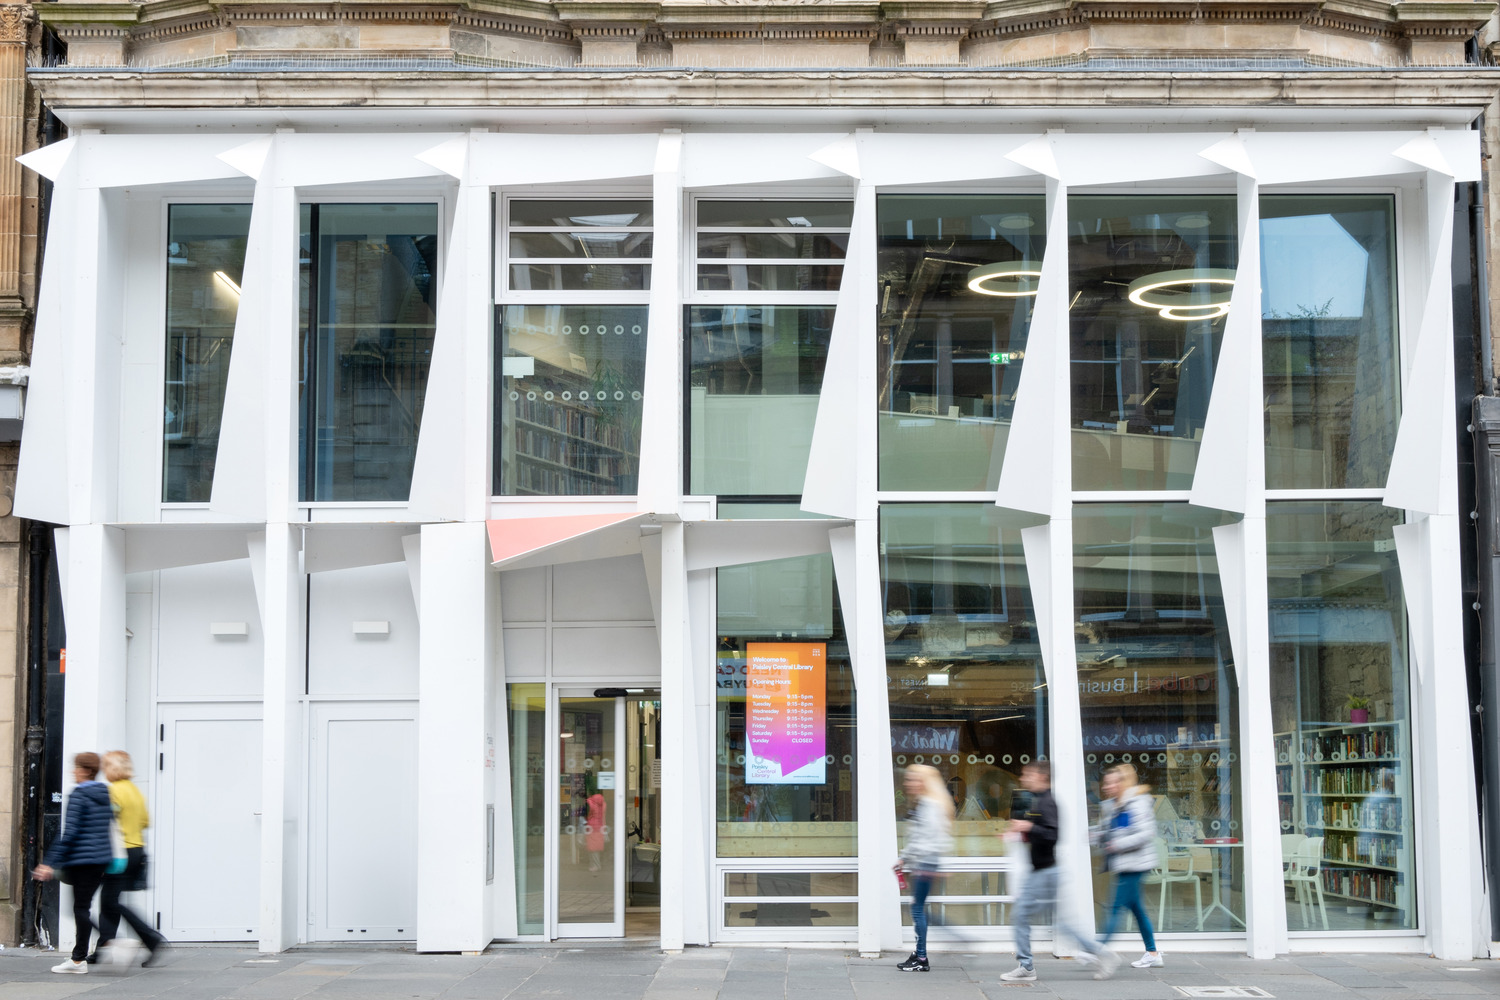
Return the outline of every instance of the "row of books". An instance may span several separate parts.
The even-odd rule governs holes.
[[[1397,895],[1404,877],[1395,873],[1368,872],[1346,869],[1325,868],[1322,873],[1324,891],[1344,896],[1397,905]]]
[[[1305,824],[1310,827],[1329,829],[1349,829],[1400,832],[1402,821],[1400,800],[1382,798],[1368,801],[1346,800],[1310,799],[1303,802]]]
[[[547,495],[580,495],[633,493],[635,489],[635,474],[633,469],[628,476],[622,476],[618,483],[611,479],[595,478],[522,462],[515,468],[515,485],[520,492]]]
[[[1323,857],[1329,861],[1375,865],[1386,867],[1401,867],[1402,837],[1363,833],[1356,834],[1332,832],[1325,835]]]
[[[515,433],[516,449],[519,454],[567,466],[582,473],[613,478],[635,463],[634,457],[622,455],[613,451],[603,451],[597,446],[551,434],[546,431],[520,427]]]
[[[546,427],[617,450],[633,450],[633,434],[626,431],[629,421],[625,421],[623,411],[632,406],[638,411],[641,403],[627,394],[623,401],[617,402],[611,398],[595,404],[576,404],[546,400],[540,396],[533,400],[524,396],[511,402],[517,419]],[[596,410],[607,409],[620,415],[604,419]]]
[[[1402,756],[1398,730],[1395,726],[1381,726],[1358,732],[1333,732],[1305,735],[1297,742],[1295,753],[1301,757],[1294,757],[1293,740],[1290,735],[1279,737],[1276,742],[1279,761],[1284,763],[1297,758],[1306,761],[1352,759],[1389,758]]]
[[[1309,769],[1302,772],[1301,790],[1306,793],[1366,795],[1371,794],[1396,794],[1400,768],[1392,766],[1374,767],[1350,767]]]

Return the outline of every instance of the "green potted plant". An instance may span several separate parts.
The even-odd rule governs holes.
[[[1350,722],[1356,724],[1369,722],[1369,711],[1371,704],[1371,699],[1351,694],[1347,700],[1347,705],[1350,715]]]

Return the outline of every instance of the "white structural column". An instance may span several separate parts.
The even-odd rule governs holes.
[[[298,889],[303,839],[301,777],[303,769],[301,696],[304,686],[306,581],[300,564],[301,528],[283,520],[249,536],[249,549],[264,638],[262,760],[262,803],[259,949],[274,954],[298,942]]]
[[[70,774],[73,755],[85,751],[99,752],[126,745],[125,717],[126,671],[124,529],[97,524],[86,524],[57,530],[59,568],[67,629],[67,696],[64,708],[63,752],[65,776]],[[69,949],[74,941],[69,899],[64,899],[61,911],[65,916],[59,923],[59,950]]]
[[[699,745],[688,740],[697,731],[691,716],[694,704],[686,642],[689,608],[687,585],[685,524],[676,520],[663,523],[660,539],[660,573],[661,739],[667,748],[685,748]],[[660,938],[663,951],[679,951],[686,945],[686,872],[698,870],[689,866],[693,851],[687,832],[693,824],[687,814],[691,797],[687,789],[690,771],[684,753],[664,753],[662,757],[662,783],[660,798],[663,858],[681,859],[662,866],[660,893]]]
[[[1243,828],[1237,835],[1244,845],[1245,913],[1248,955],[1267,959],[1288,949],[1270,686],[1270,648],[1262,382],[1259,187],[1238,135],[1209,148],[1217,158],[1237,165],[1238,251],[1237,275],[1254,279],[1235,281],[1191,495],[1193,504],[1244,514],[1240,522],[1216,527],[1213,533],[1238,693],[1238,759],[1235,765]]]
[[[485,527],[482,521],[423,525],[420,542],[418,771],[423,777],[418,790],[417,846],[418,850],[417,946],[421,952],[479,952],[494,938],[486,876],[486,810],[492,783],[486,760],[486,727],[491,695],[492,632],[487,617],[491,576]]]
[[[677,131],[665,131],[660,137],[653,171],[653,244],[644,382],[638,493],[638,510],[662,513],[677,512],[683,487],[682,445],[683,391],[683,364],[681,272],[682,209],[683,197],[681,166],[684,137]]]
[[[1454,178],[1431,169],[1425,174],[1429,283],[1422,294],[1421,317],[1403,396],[1404,410],[1385,500],[1387,506],[1405,506],[1410,523],[1394,528],[1404,591],[1411,611],[1411,648],[1415,669],[1413,748],[1418,767],[1414,777],[1428,816],[1438,820],[1422,831],[1417,883],[1426,903],[1421,914],[1434,956],[1459,962],[1474,956],[1483,939],[1477,936],[1482,899],[1474,875],[1480,865],[1467,684],[1462,643],[1462,605],[1456,484],[1455,392],[1451,364],[1451,249]],[[1425,475],[1424,484],[1407,481]]]

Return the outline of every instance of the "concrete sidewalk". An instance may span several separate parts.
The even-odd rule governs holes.
[[[743,948],[690,949],[672,957],[640,946],[499,948],[477,957],[419,955],[403,950],[306,949],[267,958],[247,949],[178,946],[165,968],[69,977],[48,972],[62,956],[27,949],[0,951],[0,1000],[40,1000],[87,995],[90,999],[163,997],[172,1000],[427,1000],[539,1000],[544,997],[607,1000],[995,1000],[1183,1000],[1191,996],[1268,996],[1283,1000],[1330,1000],[1359,997],[1375,1000],[1436,1000],[1472,996],[1500,996],[1500,961],[1452,962],[1389,954],[1313,955],[1259,962],[1231,954],[1167,954],[1165,968],[1143,971],[1124,966],[1112,981],[1096,982],[1080,964],[1038,956],[1036,984],[1002,984],[998,977],[1016,964],[1007,954],[936,954],[931,974],[902,974],[894,968],[900,954],[869,961],[846,951]],[[1195,987],[1218,987],[1219,993],[1193,992]],[[1250,992],[1225,992],[1235,986]]]

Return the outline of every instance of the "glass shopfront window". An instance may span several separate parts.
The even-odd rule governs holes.
[[[1301,195],[1261,197],[1261,261],[1267,487],[1293,489],[1380,487],[1385,484],[1400,414],[1400,370],[1397,335],[1394,200],[1390,195]]]
[[[851,202],[705,201],[696,203],[696,291],[687,309],[688,367],[688,493],[700,495],[798,495],[802,490],[852,216]]]
[[[248,204],[175,204],[168,207],[166,314],[165,407],[163,430],[162,501],[169,503],[202,503],[210,500],[223,404],[240,293],[251,209]]]
[[[879,243],[879,485],[882,490],[980,491],[996,488],[1015,400],[1045,243],[1045,201],[1035,196],[881,195],[877,200]]]
[[[496,371],[495,488],[499,495],[547,495],[634,494],[637,490],[648,309],[643,305],[510,305],[499,308],[499,346]]]
[[[314,204],[302,206],[301,499],[305,501],[403,501],[408,499],[435,329],[438,205],[431,203],[403,204]]]
[[[1238,257],[1236,201],[1233,196],[1132,196],[1074,196],[1069,198],[1070,312],[1072,381],[1073,483],[1075,490],[1185,490],[1191,487]]]
[[[508,286],[514,291],[641,291],[650,289],[650,264],[652,252],[652,206],[650,200],[519,200],[509,201],[507,226]]]
[[[1271,692],[1283,855],[1286,866],[1288,927],[1292,931],[1413,929],[1416,925],[1416,881],[1411,743],[1411,694],[1406,654],[1405,607],[1392,530],[1402,513],[1373,502],[1284,502],[1267,505],[1271,648]]]
[[[1244,861],[1238,769],[1239,752],[1237,679],[1233,667],[1211,528],[1228,520],[1226,515],[1182,504],[1087,504],[1074,508],[1074,563],[1078,678],[1086,773],[1092,800],[1097,800],[1099,777],[1113,765],[1132,764],[1154,799],[1159,867],[1146,878],[1148,903],[1158,903],[1164,916],[1159,931],[1238,931],[1244,928]],[[1103,904],[1111,895],[1096,849],[1095,899]]]
[[[882,577],[893,770],[897,770],[897,816],[907,814],[898,771],[911,763],[937,766],[953,793],[956,811],[954,854],[963,858],[1006,855],[1008,844],[997,837],[998,822],[1025,805],[1018,793],[1021,768],[1029,761],[1048,758],[1048,693],[1019,530],[1039,522],[1035,516],[1008,512],[987,504],[904,504],[881,506]],[[1003,892],[999,874],[985,881],[985,895]]]
[[[508,686],[509,710],[511,812],[515,858],[518,933],[524,935],[545,934],[545,795],[546,715],[545,684],[513,684]]]
[[[719,568],[717,573],[718,645],[716,672],[717,760],[716,781],[717,857],[722,858],[829,858],[857,856],[854,682],[844,625],[838,603],[831,555],[824,554]],[[777,874],[774,893],[763,885],[751,895],[811,895],[812,874]],[[783,505],[723,504],[720,518],[764,518],[788,516]],[[811,903],[787,904],[807,911],[803,925],[822,926],[827,918],[813,919]],[[788,925],[786,912],[771,920],[769,907],[762,925]]]

